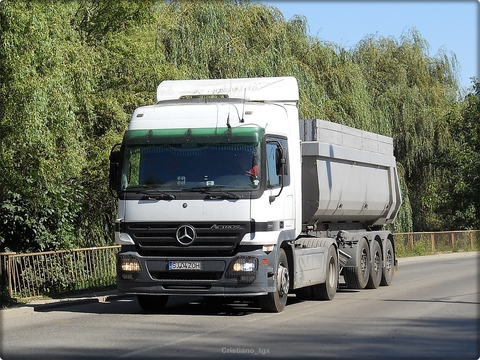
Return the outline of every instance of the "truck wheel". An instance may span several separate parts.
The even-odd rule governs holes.
[[[382,273],[382,277],[380,285],[385,286],[389,286],[391,283],[393,278],[394,272],[394,254],[393,247],[392,243],[390,239],[387,239],[385,243],[385,266],[383,269]]]
[[[378,241],[373,241],[373,248],[371,254],[371,262],[369,279],[366,287],[370,289],[375,289],[379,287],[382,277],[382,255],[380,246]]]
[[[277,264],[276,274],[275,272],[277,289],[275,292],[271,292],[259,298],[260,307],[264,310],[270,312],[279,312],[283,311],[286,305],[288,296],[289,284],[289,274],[287,258],[284,250],[280,248]]]
[[[330,246],[328,250],[327,260],[326,265],[326,280],[324,283],[311,286],[314,299],[319,300],[332,300],[334,297],[337,291],[339,275],[338,270],[338,258],[336,250],[334,246]]]
[[[357,265],[356,267],[344,267],[343,272],[344,278],[346,283],[349,288],[358,289],[362,289],[366,287],[369,278],[370,270],[370,260],[368,244],[365,238],[362,238],[357,245],[356,261]]]
[[[140,306],[144,311],[149,312],[158,312],[162,311],[165,307],[168,300],[168,296],[166,295],[137,295],[137,299]]]

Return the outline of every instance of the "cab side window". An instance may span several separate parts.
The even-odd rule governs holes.
[[[266,146],[266,163],[267,167],[266,171],[267,183],[267,188],[274,188],[282,186],[282,175],[283,177],[283,186],[287,186],[289,183],[289,173],[288,168],[289,164],[287,146],[287,140],[282,138],[268,138]]]

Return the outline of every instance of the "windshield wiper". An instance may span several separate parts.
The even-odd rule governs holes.
[[[150,193],[146,194],[142,197],[142,200],[156,200],[169,199],[171,200],[176,199],[176,196],[172,194],[164,193],[160,192],[156,192],[151,194]]]
[[[240,195],[229,192],[223,191],[219,190],[221,191],[211,192],[207,194],[207,199],[213,200],[220,199],[240,199],[241,197]]]
[[[198,192],[208,194],[207,199],[240,199],[241,197],[240,195],[230,192],[222,190],[225,186],[226,185],[215,185],[211,186],[204,186],[188,188],[183,189],[182,191],[187,192]]]
[[[170,200],[176,199],[175,195],[164,192],[150,185],[139,185],[137,186],[133,186],[129,188],[122,190],[125,192],[133,192],[139,194],[144,194],[143,198],[142,196],[142,200],[148,199],[147,200],[153,199],[152,200],[172,199]]]

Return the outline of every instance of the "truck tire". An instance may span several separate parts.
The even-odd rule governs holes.
[[[394,266],[395,257],[392,243],[390,239],[387,239],[385,243],[385,265],[382,272],[382,277],[380,285],[385,286],[389,286],[391,283],[393,279],[394,271]]]
[[[370,273],[368,282],[366,288],[370,289],[374,289],[379,288],[382,277],[382,255],[381,248],[378,241],[373,241],[371,254],[371,258]]]
[[[168,300],[168,296],[166,295],[137,295],[137,299],[140,306],[145,312],[160,312],[160,311],[164,310]]]
[[[312,286],[312,290],[313,296],[315,300],[333,300],[337,290],[338,284],[339,275],[338,270],[338,259],[337,252],[334,246],[332,244],[328,249],[326,265],[326,279],[324,283],[318,284]]]
[[[364,289],[368,282],[370,271],[370,262],[369,249],[368,244],[365,238],[362,238],[357,245],[356,260],[357,267],[344,267],[343,272],[344,278],[346,283],[349,288],[358,289]]]
[[[275,292],[271,292],[259,298],[260,307],[265,311],[272,312],[279,312],[283,311],[286,305],[288,296],[289,284],[289,272],[287,258],[284,250],[280,248],[278,256],[276,272],[275,274],[276,278],[277,289]]]

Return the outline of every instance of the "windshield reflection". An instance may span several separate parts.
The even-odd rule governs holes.
[[[228,144],[224,145],[212,144],[190,146],[180,145],[162,145],[150,146],[142,145],[126,146],[122,172],[122,190],[127,191],[141,188],[158,189],[164,191],[180,191],[189,189],[203,191],[207,188],[227,190],[248,190],[257,189],[259,185],[259,155],[258,144]]]

